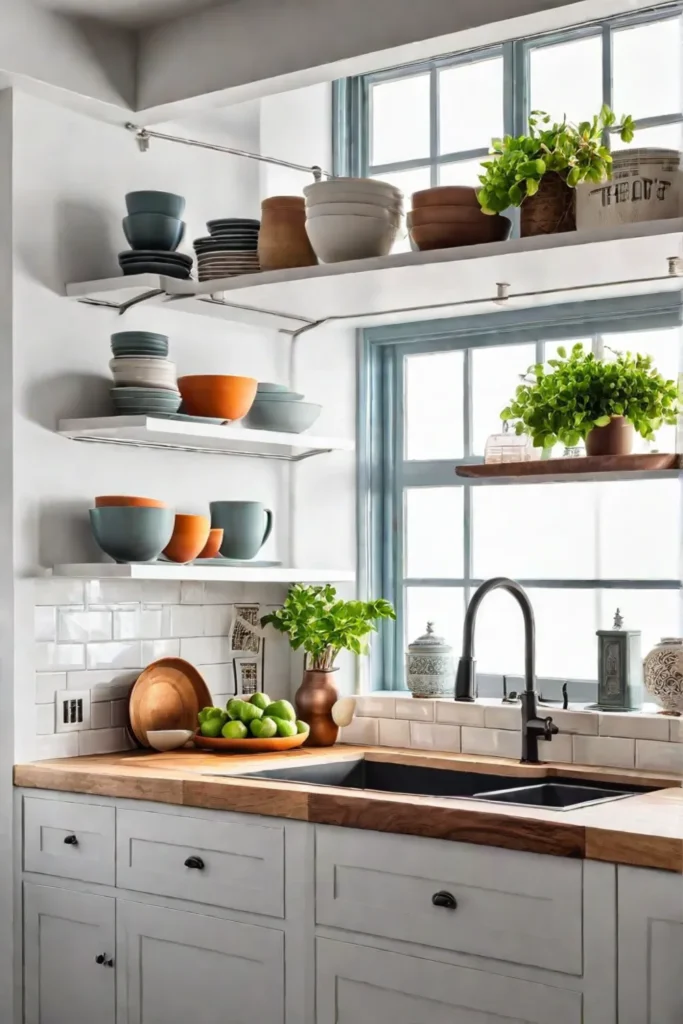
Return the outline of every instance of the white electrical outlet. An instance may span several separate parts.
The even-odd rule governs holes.
[[[56,703],[55,725],[56,733],[62,733],[89,730],[91,726],[91,703],[89,690],[79,691],[60,691],[56,693],[55,699]]]

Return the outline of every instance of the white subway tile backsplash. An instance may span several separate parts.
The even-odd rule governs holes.
[[[410,721],[410,747],[429,750],[437,750],[453,752],[459,752],[461,748],[460,726]]]
[[[43,605],[60,606],[64,605],[83,606],[84,602],[84,581],[80,580],[58,577],[35,579],[34,584],[34,605]]]
[[[204,679],[211,693],[228,694],[233,697],[235,693],[235,683],[232,664],[226,663],[212,665],[197,665],[198,670]],[[269,679],[266,673],[266,681]]]
[[[132,640],[154,639],[162,637],[162,610],[131,609],[108,613],[113,615],[113,639]]]
[[[180,638],[201,637],[204,633],[204,613],[207,609],[200,605],[187,605],[168,606],[165,610],[164,623],[164,636]]]
[[[54,702],[51,704],[41,704],[36,706],[36,731],[38,735],[52,735],[55,731],[55,707]]]
[[[67,677],[66,673],[48,673],[38,672],[36,675],[36,681],[35,704],[42,704],[54,703],[54,698],[56,691],[67,689]]]
[[[59,609],[57,627],[59,640],[81,643],[110,640],[112,636],[112,613],[108,611],[86,611],[66,609]]]
[[[339,743],[366,745],[378,745],[379,741],[379,732],[378,719],[355,717],[349,725],[339,730]]]
[[[631,768],[635,767],[635,743],[634,739],[591,736],[573,735],[573,761],[589,765]]]
[[[111,711],[112,705],[112,701],[99,701],[101,702],[91,703],[91,720],[90,724],[93,731],[112,727],[112,716]]]
[[[162,639],[160,640],[142,640],[142,646],[141,665],[145,666],[154,661],[167,657],[176,657],[180,656],[180,639]]]
[[[517,759],[521,757],[521,731],[485,729],[463,726],[461,730],[461,748],[463,753],[469,753]]]
[[[683,743],[683,717],[677,718],[670,718],[669,722],[670,728],[670,741],[674,742]]]
[[[553,719],[562,733],[589,735],[597,735],[601,716],[597,713],[589,711],[585,712],[565,710],[561,708],[539,705],[539,714],[544,716],[550,715]]]
[[[78,754],[82,756],[99,754],[128,749],[129,745],[125,731],[122,727],[105,729],[85,731],[76,734],[78,738]]]
[[[426,699],[406,698],[398,698],[396,702],[395,714],[397,719],[401,719],[415,721],[430,722],[434,722],[434,701]]]
[[[181,603],[186,604],[193,604],[202,605],[204,602],[204,583],[192,581],[182,582],[181,591]]]
[[[130,688],[139,674],[139,670],[116,669],[76,672],[67,672],[67,689],[89,689],[105,685],[109,685]]]
[[[65,671],[71,669],[85,668],[85,646],[78,644],[58,644],[57,643],[35,643],[35,666],[37,671],[49,671],[53,669]]]
[[[163,581],[145,581],[142,588],[142,600],[144,605],[176,605],[180,603],[181,599],[181,581],[165,580]]]
[[[663,716],[640,714],[613,714],[605,713],[599,716],[599,735],[608,736],[649,740],[669,741],[669,720]]]
[[[111,641],[113,642],[93,643],[87,643],[87,669],[98,669],[107,667],[116,668],[126,668],[141,667],[143,663],[143,657],[140,641]]]
[[[501,705],[486,706],[484,710],[484,724],[487,729],[521,730],[521,705],[517,704]]]
[[[121,700],[113,700],[111,704],[111,725],[115,727],[127,727],[129,721],[128,706],[128,699]]]
[[[196,664],[214,664],[231,660],[230,643],[228,637],[200,637],[196,638],[180,639],[180,656]]]
[[[113,580],[95,580],[87,582],[85,588],[85,600],[88,607],[104,608],[114,606],[122,606],[139,604],[142,598],[142,592],[143,582],[134,580]]]
[[[539,758],[545,762],[564,762],[571,763],[573,755],[572,736],[569,734],[560,734],[553,736],[552,741],[539,740]]]
[[[63,734],[43,735],[37,737],[35,743],[35,756],[37,760],[71,757],[79,755],[78,733],[61,733]]]
[[[57,637],[56,624],[56,608],[48,606],[38,606],[36,605],[34,609],[34,640],[41,642],[45,642],[56,641]]]
[[[683,781],[683,746],[677,743],[636,739],[636,768],[649,771],[660,771],[679,775]]]
[[[436,704],[436,719],[438,723],[463,725],[475,727],[484,727],[485,707],[480,704],[438,700]]]
[[[356,715],[361,717],[390,718],[395,718],[395,711],[396,699],[393,697],[382,695],[373,696],[369,695],[360,695],[356,701]]]
[[[383,719],[379,718],[379,744],[383,746],[399,747],[406,748],[410,747],[410,721],[400,721],[393,719]]]
[[[217,605],[206,605],[202,606],[201,610],[203,614],[203,632],[205,636],[227,636],[231,627],[233,615],[233,606],[225,604],[223,605],[215,604]],[[182,635],[176,633],[173,635]]]

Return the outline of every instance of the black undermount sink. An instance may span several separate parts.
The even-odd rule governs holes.
[[[523,783],[516,777],[408,765],[385,761],[358,759],[309,765],[304,764],[237,775],[245,778],[302,783],[324,786],[428,796],[467,798],[561,810],[651,791],[651,787],[632,786],[587,780],[538,779]]]

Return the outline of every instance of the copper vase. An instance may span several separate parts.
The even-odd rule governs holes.
[[[306,741],[305,746],[331,746],[336,742],[339,730],[332,718],[331,711],[339,696],[337,688],[332,679],[335,669],[324,671],[320,670],[305,670],[302,683],[295,696],[295,704],[298,717],[310,726],[310,734]]]
[[[629,455],[632,449],[634,436],[634,429],[632,424],[625,420],[623,416],[613,416],[608,424],[603,427],[593,427],[586,436],[586,454],[590,456]]]

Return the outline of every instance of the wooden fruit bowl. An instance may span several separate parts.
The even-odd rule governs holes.
[[[291,737],[253,738],[240,739],[212,738],[204,736],[197,730],[193,741],[196,747],[216,752],[248,754],[253,753],[283,752],[301,747],[310,733],[302,733]]]

